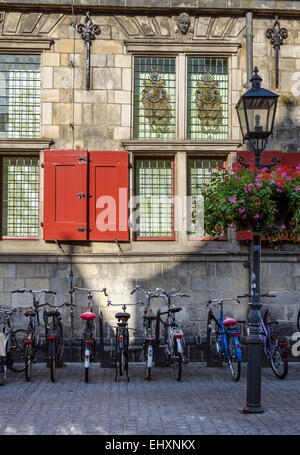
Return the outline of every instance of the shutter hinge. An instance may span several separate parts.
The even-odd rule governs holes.
[[[78,192],[77,197],[81,199],[81,198],[85,198],[85,193],[79,193]]]
[[[80,232],[84,232],[85,230],[85,228],[81,227],[77,228],[77,231]]]
[[[41,168],[44,168],[44,163],[41,163]]]
[[[86,158],[84,157],[79,157],[78,160],[79,164],[81,162],[86,162]]]

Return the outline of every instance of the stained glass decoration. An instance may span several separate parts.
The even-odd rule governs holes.
[[[175,139],[175,100],[176,96],[175,89],[176,73],[175,58],[149,57],[135,57],[134,64],[134,114],[133,125],[134,139],[153,140],[171,140]]]
[[[200,128],[203,133],[210,131],[210,127],[217,127],[215,131],[218,131],[218,126],[222,125],[222,100],[218,86],[218,82],[214,80],[214,76],[207,72],[206,74],[202,75],[201,80],[197,84],[198,88],[195,92],[195,102],[197,106],[198,112],[198,117],[200,121]]]
[[[190,57],[188,61],[187,106],[187,138],[193,140],[226,140],[228,137],[228,61],[224,58],[218,58]]]
[[[151,126],[153,132],[160,134],[166,132],[168,129],[172,115],[172,109],[167,96],[166,84],[162,76],[155,70],[153,70],[144,82],[144,88],[142,92],[142,101],[145,112],[145,116],[148,120]]]

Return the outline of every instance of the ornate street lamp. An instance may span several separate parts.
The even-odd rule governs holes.
[[[260,169],[266,167],[269,169],[280,161],[276,157],[272,158],[272,164],[261,164],[261,155],[267,144],[268,139],[273,132],[274,122],[278,98],[278,95],[262,88],[261,85],[262,78],[258,75],[258,70],[255,66],[254,73],[251,79],[252,84],[252,88],[242,95],[236,107],[237,112],[243,137],[243,142],[248,141],[250,149],[255,153],[255,168]],[[248,364],[247,373],[247,402],[243,412],[247,413],[260,413],[264,411],[261,405],[261,366],[262,344],[261,331],[260,327],[261,321],[260,284],[261,242],[261,233],[255,231],[253,234],[253,246],[251,284],[251,298],[249,322],[249,334],[246,340]],[[245,162],[244,157],[240,157],[238,161],[241,165],[247,168],[249,164]]]
[[[248,141],[250,149],[255,153],[255,164],[256,168],[260,169],[263,167],[270,167],[278,163],[278,161],[275,157],[272,164],[261,164],[260,160],[262,152],[266,147],[269,137],[273,132],[274,122],[277,104],[279,95],[260,87],[262,79],[258,74],[258,70],[256,66],[253,73],[255,73],[250,80],[252,84],[252,88],[242,95],[236,106],[237,113],[243,138],[243,142]],[[238,161],[243,165],[245,164],[242,156]]]

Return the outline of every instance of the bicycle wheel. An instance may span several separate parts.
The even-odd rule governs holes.
[[[219,332],[219,326],[216,320],[209,314],[208,316],[207,325],[207,333],[206,337],[208,350],[208,355],[212,359],[217,359],[220,363],[221,361],[221,340]]]
[[[288,359],[283,357],[279,343],[279,339],[275,336],[274,335],[271,337],[271,341],[273,354],[270,359],[271,367],[276,377],[280,379],[284,379],[286,376],[288,372]]]
[[[27,331],[23,329],[17,329],[12,332],[10,343],[6,345],[6,362],[9,369],[15,372],[22,372],[25,370],[24,357],[24,340],[27,335]]]
[[[49,340],[48,351],[48,360],[50,369],[51,381],[54,382],[56,381],[56,347],[55,340]]]
[[[230,336],[228,341],[229,345],[228,347],[229,351],[228,365],[231,373],[232,380],[236,382],[239,381],[241,373],[241,363],[238,359],[237,357],[236,348],[233,337]]]
[[[63,331],[62,326],[60,323],[57,325],[56,340],[56,366],[59,367],[63,365],[63,358],[64,348]]]
[[[25,357],[25,376],[27,381],[30,381],[32,376],[32,368],[33,358],[32,351],[32,347],[31,345],[27,345],[26,347],[25,345],[24,359]]]
[[[4,359],[0,359],[0,386],[5,384],[7,379],[7,367]]]

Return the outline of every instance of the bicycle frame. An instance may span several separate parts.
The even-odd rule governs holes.
[[[215,320],[219,328],[221,337],[221,343],[219,355],[220,354],[230,360],[230,352],[229,348],[230,338],[233,338],[235,346],[236,351],[237,359],[240,363],[242,360],[242,355],[240,343],[240,333],[239,329],[235,328],[228,328],[223,325],[224,317],[223,304],[221,301],[220,306],[220,313],[218,318],[215,317],[211,309],[209,310],[209,314],[211,318]]]

